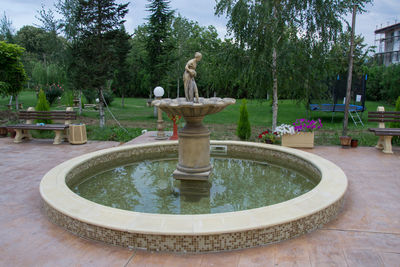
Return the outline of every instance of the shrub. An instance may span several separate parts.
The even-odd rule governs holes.
[[[399,95],[396,101],[395,107],[395,111],[400,111],[400,97]],[[400,128],[400,123],[398,122],[392,122],[390,126],[392,128]],[[393,143],[398,144],[400,144],[400,136],[394,136],[393,139]]]
[[[62,96],[63,92],[63,88],[58,84],[52,84],[47,88],[45,92],[46,96],[46,98],[49,102],[50,106],[51,105],[55,102],[57,98]]]
[[[114,97],[111,91],[105,90],[104,89],[103,94],[104,98],[107,104],[107,105],[111,105],[112,101],[113,103]]]
[[[37,112],[38,111],[49,111],[50,109],[50,105],[46,98],[46,96],[43,90],[41,89],[39,92],[38,97],[38,101],[35,108]],[[51,120],[41,119],[37,119],[39,120],[35,120],[35,122],[40,123],[51,124],[52,122]]]
[[[94,104],[98,94],[97,95],[97,90],[91,89],[84,89],[86,90],[82,90],[82,92],[86,99],[89,104]]]
[[[237,136],[242,140],[247,140],[250,138],[251,134],[251,128],[250,123],[248,118],[247,103],[246,99],[243,99],[240,108],[240,115],[238,123],[237,132]]]
[[[96,98],[98,98],[98,91],[94,89],[87,89],[82,91],[88,103],[93,104],[95,103]],[[114,99],[114,97],[111,91],[107,90],[103,90],[103,95],[107,105],[111,105]]]
[[[73,103],[74,97],[74,95],[72,91],[71,90],[67,90],[64,92],[63,99],[63,103],[68,107],[73,107],[74,105],[74,101]]]

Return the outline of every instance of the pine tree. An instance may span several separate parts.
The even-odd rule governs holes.
[[[114,81],[112,85],[121,96],[121,106],[124,107],[124,98],[127,94],[131,79],[131,73],[128,64],[127,60],[127,56],[131,48],[130,39],[130,35],[126,31],[124,26],[121,26],[116,36],[115,41],[115,47],[117,58],[118,63],[114,73]]]
[[[104,127],[105,123],[104,109],[103,90],[106,84],[106,81],[112,79],[116,63],[116,55],[114,47],[114,40],[120,27],[125,22],[123,19],[128,12],[127,8],[128,4],[116,4],[114,0],[80,0],[77,10],[75,19],[77,27],[74,54],[75,65],[79,70],[79,75],[86,78],[81,80],[83,87],[98,91],[100,122],[100,127]]]
[[[149,59],[150,84],[153,88],[159,85],[166,73],[168,58],[168,54],[172,48],[170,41],[171,28],[170,25],[173,14],[169,6],[170,2],[165,0],[149,0],[150,4],[147,5],[147,11],[152,12],[148,19],[149,24],[148,33],[149,33],[146,44],[146,49],[148,53]]]
[[[50,104],[46,98],[45,91],[44,93],[43,89],[40,89],[38,96],[38,101],[35,108],[36,111],[49,111],[50,109]],[[41,119],[37,119],[39,120],[35,120],[35,122],[40,123],[51,124],[52,122],[51,120]]]
[[[250,138],[251,134],[251,128],[248,116],[247,106],[247,102],[246,99],[243,99],[240,108],[240,115],[238,123],[237,132],[237,136],[242,140],[247,140]]]

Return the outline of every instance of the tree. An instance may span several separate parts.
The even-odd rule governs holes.
[[[149,88],[151,93],[150,80],[150,76],[147,70],[148,66],[148,62],[147,61],[148,57],[146,47],[147,30],[148,26],[144,24],[138,27],[135,31],[132,39],[130,40],[131,48],[127,59],[130,71],[131,71],[131,86],[130,95],[132,96],[149,97]]]
[[[3,16],[0,20],[0,41],[5,41],[9,43],[14,43],[14,33],[15,31],[13,27],[12,26],[12,21],[7,17],[5,12],[4,11]]]
[[[76,65],[80,64],[81,76],[86,78],[82,82],[82,86],[98,91],[100,122],[100,127],[105,127],[105,119],[103,106],[104,104],[103,90],[107,80],[112,79],[115,63],[114,39],[121,25],[125,22],[123,19],[128,12],[127,8],[128,4],[116,4],[114,0],[87,0],[89,1],[80,0],[79,5],[75,14],[75,19],[77,26],[77,39],[74,44],[75,49],[72,55]]]
[[[342,16],[349,12],[355,1],[359,6],[361,11],[364,4],[370,2],[370,0],[354,0],[343,1],[339,3],[326,1],[300,0],[292,0],[282,1],[278,0],[266,1],[236,0],[217,0],[216,13],[218,16],[226,13],[228,17],[228,22],[227,26],[230,32],[233,32],[237,43],[243,49],[248,49],[251,53],[252,63],[259,68],[263,68],[265,77],[270,72],[272,78],[273,108],[272,128],[275,129],[277,123],[278,103],[278,87],[279,79],[284,79],[281,74],[281,71],[285,66],[281,64],[282,59],[286,56],[285,44],[291,35],[286,33],[294,32],[295,36],[299,36],[305,43],[309,51],[314,47],[322,44],[327,47],[334,38],[341,30]],[[267,83],[263,86],[267,87]]]
[[[251,134],[251,128],[248,116],[247,106],[247,102],[246,99],[243,99],[240,108],[240,115],[238,123],[237,132],[237,136],[242,140],[247,140],[250,138]]]
[[[16,101],[16,108],[18,111],[18,95],[23,89],[24,84],[26,83],[27,77],[25,72],[24,67],[21,61],[21,57],[25,49],[15,44],[9,44],[3,41],[0,41],[0,90],[1,94],[14,97]]]
[[[113,86],[118,93],[120,94],[121,98],[121,104],[124,108],[124,97],[126,96],[128,89],[130,85],[131,77],[130,71],[128,65],[127,56],[131,48],[130,39],[130,35],[126,31],[124,26],[122,25],[115,37],[115,47],[117,59],[117,68],[115,69]]]
[[[146,42],[146,49],[148,53],[149,60],[148,58],[150,77],[150,86],[153,88],[159,85],[162,80],[165,79],[166,71],[168,64],[168,53],[173,49],[170,40],[170,25],[173,14],[169,6],[170,2],[165,0],[149,0],[150,4],[147,5],[148,10],[151,14],[148,19],[148,36]]]
[[[50,111],[50,104],[46,98],[45,92],[41,89],[40,90],[38,94],[38,100],[35,109],[37,111]],[[39,119],[35,121],[38,123],[52,124],[52,121],[48,119]]]

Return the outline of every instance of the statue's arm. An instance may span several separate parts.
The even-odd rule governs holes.
[[[196,77],[196,71],[193,69],[195,68],[193,63],[191,59],[190,61],[188,61],[185,67],[185,69],[189,74],[190,72],[190,75],[194,77],[195,75]]]

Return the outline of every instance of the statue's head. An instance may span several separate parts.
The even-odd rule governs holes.
[[[196,61],[200,61],[202,58],[202,54],[200,52],[196,52],[195,55],[195,57]]]

